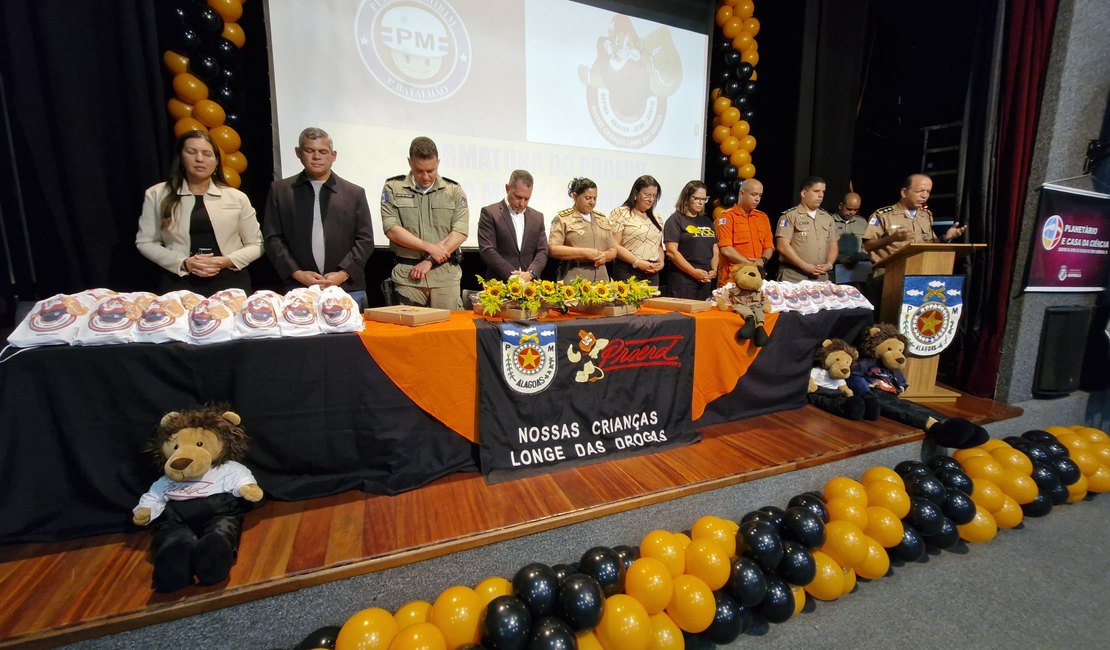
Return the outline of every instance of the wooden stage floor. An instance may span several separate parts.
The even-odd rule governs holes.
[[[400,496],[374,496],[352,491],[330,497],[294,502],[270,501],[247,516],[238,562],[226,583],[208,587],[191,587],[171,595],[152,593],[148,530],[56,543],[0,546],[0,647],[47,647],[153,624],[356,575],[368,573],[688,495],[834,461],[894,445],[921,440],[922,432],[886,419],[875,422],[850,422],[809,407],[703,428],[700,444],[490,485],[477,473],[457,473]],[[933,405],[937,410],[983,424],[1020,415],[1021,409],[974,397],[962,397],[953,405]],[[436,512],[434,526],[426,513]]]

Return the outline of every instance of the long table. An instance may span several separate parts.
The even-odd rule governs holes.
[[[211,402],[227,402],[240,414],[251,441],[247,462],[269,497],[284,500],[306,499],[356,489],[375,494],[396,494],[457,471],[479,470],[478,391],[507,391],[503,385],[478,379],[478,329],[474,315],[458,311],[449,322],[414,329],[368,322],[362,334],[338,334],[305,338],[236,341],[208,346],[134,344],[100,347],[50,347],[24,350],[0,364],[0,489],[5,496],[0,507],[0,543],[55,540],[129,530],[131,509],[161,471],[143,449],[163,413]],[[758,352],[732,338],[741,321],[731,314],[711,312],[694,316],[696,338],[689,414],[697,425],[740,419],[761,413],[802,406],[814,346],[830,336],[851,339],[873,318],[871,310],[842,310],[804,316],[790,313],[769,316],[770,342]]]

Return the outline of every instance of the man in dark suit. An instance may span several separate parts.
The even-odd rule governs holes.
[[[528,207],[533,188],[533,177],[528,171],[514,170],[506,187],[507,199],[481,208],[478,229],[479,250],[481,258],[486,264],[488,277],[506,280],[515,275],[526,281],[539,278],[547,262],[548,248],[542,213]]]
[[[331,137],[322,129],[311,127],[301,132],[295,152],[305,168],[299,175],[273,182],[266,204],[262,231],[268,256],[288,289],[300,286],[338,286],[349,292],[362,307],[366,306],[364,266],[374,247],[371,215],[364,188],[337,177],[331,170],[337,156]]]

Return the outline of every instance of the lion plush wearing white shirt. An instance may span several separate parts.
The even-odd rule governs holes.
[[[152,553],[154,590],[161,592],[171,592],[193,584],[208,585],[225,581],[235,561],[247,502],[259,502],[264,494],[249,470],[239,462],[246,454],[248,439],[240,424],[241,416],[223,406],[212,406],[184,412],[170,412],[163,417],[149,447],[164,473],[140,499],[133,511],[133,522],[141,527],[154,522]]]

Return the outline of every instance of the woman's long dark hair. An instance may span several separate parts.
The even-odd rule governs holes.
[[[653,177],[649,175],[643,175],[635,180],[628,197],[623,205],[632,210],[635,206],[637,194],[643,189],[647,187],[653,186],[657,189],[657,193],[661,195],[661,188],[657,180]],[[646,213],[650,220],[656,227],[657,229],[662,230],[662,226],[654,214],[654,209],[655,205],[658,201],[659,196],[657,195],[656,200]]]
[[[184,133],[178,137],[175,144],[173,157],[169,166],[170,172],[166,180],[167,192],[160,205],[161,219],[161,227],[166,229],[173,220],[174,212],[181,200],[179,192],[186,179],[184,167],[181,161],[181,154],[188,139],[199,138],[205,140],[212,146],[216,160],[216,164],[211,181],[219,185],[226,185],[223,179],[223,173],[220,149],[210,134],[204,131],[193,130]]]
[[[677,212],[684,214],[688,203],[695,192],[699,189],[705,189],[708,195],[708,189],[705,183],[699,180],[691,180],[682,189],[675,204],[675,208]],[[704,203],[700,214],[704,214],[705,210]]]

